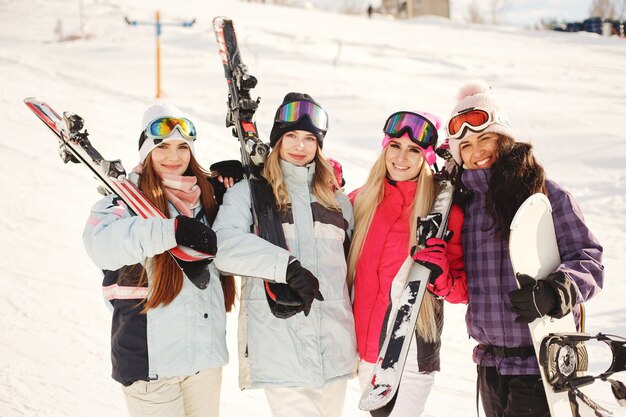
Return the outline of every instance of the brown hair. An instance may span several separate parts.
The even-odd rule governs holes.
[[[488,215],[492,218],[497,231],[503,239],[507,239],[510,232],[510,225],[520,205],[530,196],[535,193],[546,193],[545,180],[545,172],[534,156],[532,144],[522,142],[518,142],[507,136],[497,134],[497,158],[491,167],[492,173],[486,198],[486,207]],[[459,180],[455,193],[455,203],[465,206],[472,197],[472,193],[463,184]],[[463,171],[461,169],[457,178],[460,179]]]
[[[163,253],[154,256],[145,268],[150,268],[152,278],[149,291],[149,296],[144,302],[144,313],[153,308],[160,306],[166,306],[172,302],[182,289],[184,281],[183,273],[173,258],[169,253]],[[144,161],[142,173],[139,180],[139,188],[148,199],[164,214],[169,218],[170,214],[167,199],[161,184],[161,180],[152,165],[151,158],[149,157]],[[184,175],[195,176],[201,191],[201,201],[208,223],[212,224],[217,214],[217,205],[215,201],[213,188],[208,179],[212,174],[202,168],[192,154],[187,170]],[[220,276],[225,302],[225,311],[231,311],[236,295],[234,276]],[[149,280],[145,271],[141,276],[138,286],[145,284]]]

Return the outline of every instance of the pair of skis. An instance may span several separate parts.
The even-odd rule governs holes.
[[[105,188],[108,192],[116,194],[129,208],[133,213],[145,219],[155,217],[167,218],[160,210],[151,203],[131,181],[126,178],[126,173],[120,160],[106,160],[93,146],[88,137],[88,132],[84,129],[84,120],[74,113],[64,112],[62,117],[43,100],[33,97],[23,100],[29,109],[55,134],[59,144],[59,152],[64,164],[71,161],[85,165]],[[213,256],[205,254],[183,246],[178,246],[168,251],[174,258],[186,262],[193,262],[208,259]]]

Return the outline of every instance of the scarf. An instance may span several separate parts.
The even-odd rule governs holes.
[[[197,184],[197,178],[194,176],[182,176],[170,174],[161,174],[162,184],[167,199],[176,209],[179,213],[189,217],[193,217],[193,210],[200,205],[200,198],[201,192],[200,188]],[[132,170],[141,175],[143,166],[140,164]]]

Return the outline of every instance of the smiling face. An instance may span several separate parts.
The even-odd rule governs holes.
[[[187,169],[191,158],[191,151],[189,146],[184,140],[171,140],[166,142],[162,142],[151,151],[150,156],[152,164],[156,173],[161,177],[163,173],[175,175],[183,175]]]
[[[490,168],[497,159],[498,147],[498,134],[491,132],[475,135],[462,139],[459,148],[462,161],[467,169],[483,169]]]
[[[420,147],[416,145],[406,134],[401,137],[392,139],[385,151],[385,163],[388,177],[395,181],[407,181],[416,179],[424,163],[424,156]]]
[[[313,161],[317,151],[318,146],[316,136],[307,131],[299,130],[289,131],[283,135],[279,152],[280,158],[296,166],[303,166]]]

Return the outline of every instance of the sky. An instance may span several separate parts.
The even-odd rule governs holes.
[[[473,78],[487,79],[520,139],[532,141],[537,156],[551,178],[573,193],[589,226],[604,247],[605,278],[603,291],[586,304],[588,333],[601,331],[626,336],[626,314],[624,308],[626,257],[626,140],[623,123],[626,106],[626,58],[623,39],[588,33],[536,32],[517,28],[461,24],[440,19],[386,20],[228,0],[185,0],[184,7],[170,0],[84,0],[87,38],[58,42],[54,29],[62,19],[65,35],[77,32],[79,25],[77,0],[0,0],[0,112],[6,121],[0,140],[0,194],[3,198],[0,220],[0,417],[121,417],[127,414],[119,385],[110,378],[110,313],[102,299],[101,273],[86,255],[80,236],[92,205],[100,199],[94,178],[81,166],[61,163],[55,138],[21,101],[28,96],[40,96],[58,111],[72,111],[84,117],[91,141],[106,159],[120,158],[129,172],[138,162],[137,145],[143,111],[155,101],[154,28],[128,26],[123,19],[151,20],[158,6],[164,21],[198,19],[192,28],[165,27],[161,39],[163,99],[182,108],[197,127],[196,153],[203,166],[239,156],[239,145],[225,126],[227,88],[211,22],[214,16],[229,16],[234,19],[243,60],[259,81],[252,96],[262,98],[256,116],[260,137],[267,141],[275,111],[288,91],[310,93],[330,114],[330,129],[324,141],[324,153],[342,162],[348,192],[362,185],[381,148],[382,126],[389,114],[399,110],[422,110],[448,118],[461,85]],[[438,374],[423,417],[475,416],[476,370],[470,356],[475,343],[468,338],[464,322],[465,306],[446,305],[441,370]],[[227,341],[231,362],[223,369],[222,416],[271,417],[262,391],[238,389],[237,310],[228,317]],[[626,408],[619,409],[607,383],[589,386],[590,395],[617,417],[626,417]],[[360,393],[356,379],[350,380],[343,417],[367,417],[356,409]],[[608,359],[607,353],[589,348],[593,358]],[[626,382],[626,371],[616,377]]]

